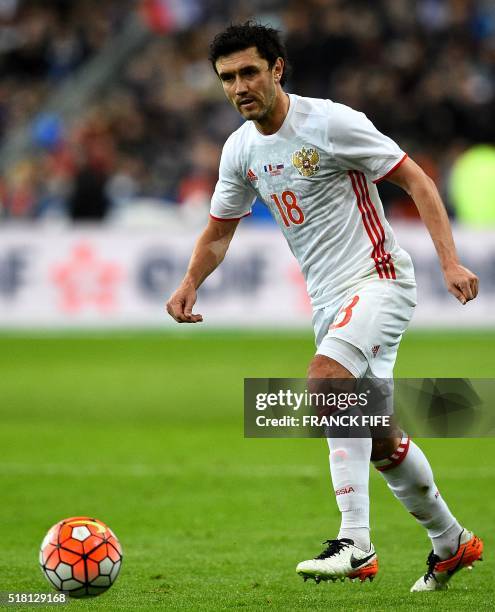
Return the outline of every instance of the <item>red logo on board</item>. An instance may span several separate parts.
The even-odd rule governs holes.
[[[74,246],[68,260],[54,267],[52,278],[60,293],[60,307],[64,312],[75,314],[88,307],[92,307],[102,312],[114,311],[116,304],[116,287],[123,277],[122,269],[118,264],[104,260],[97,255],[95,247],[89,243],[83,242]]]

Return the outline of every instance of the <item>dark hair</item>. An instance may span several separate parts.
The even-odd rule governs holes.
[[[280,38],[280,32],[273,28],[262,25],[254,21],[250,20],[242,24],[232,24],[223,31],[217,34],[210,45],[209,59],[216,73],[216,62],[219,57],[226,55],[252,47],[256,47],[260,56],[268,62],[271,69],[279,56],[284,60],[284,70],[280,80],[281,85],[285,84],[289,69],[286,50],[284,45]]]

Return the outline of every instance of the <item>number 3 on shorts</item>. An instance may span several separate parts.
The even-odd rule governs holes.
[[[337,314],[335,318],[333,323],[329,326],[329,330],[343,327],[348,324],[352,317],[353,309],[359,301],[359,296],[355,295],[345,304],[341,308]]]

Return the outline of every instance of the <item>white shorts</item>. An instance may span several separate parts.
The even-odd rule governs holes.
[[[339,362],[357,378],[392,378],[400,341],[411,320],[416,302],[416,286],[413,281],[387,280],[367,280],[354,286],[338,301],[314,312],[313,319],[317,350],[316,354],[324,355]]]

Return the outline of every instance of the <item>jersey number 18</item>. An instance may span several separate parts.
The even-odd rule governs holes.
[[[303,223],[305,219],[303,211],[299,206],[295,194],[291,191],[284,191],[281,195],[281,202],[278,194],[271,194],[271,197],[275,204],[286,227],[289,227],[291,223],[295,225],[299,225]]]

